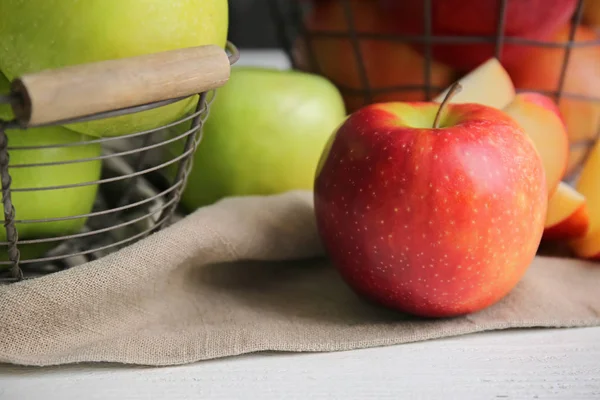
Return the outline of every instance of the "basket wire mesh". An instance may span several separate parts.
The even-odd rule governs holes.
[[[279,41],[293,68],[307,70],[327,77],[335,84],[345,98],[355,96],[361,99],[360,106],[377,102],[377,95],[419,91],[423,94],[423,100],[430,100],[447,87],[434,86],[432,76],[432,66],[435,61],[432,49],[435,45],[493,44],[494,48],[494,55],[502,64],[503,60],[503,47],[507,45],[529,46],[552,49],[564,49],[558,81],[554,90],[530,89],[521,89],[517,88],[517,92],[528,91],[538,92],[551,97],[558,103],[563,99],[570,99],[600,104],[600,93],[596,93],[592,96],[566,91],[565,86],[566,75],[573,50],[580,48],[593,47],[600,48],[600,39],[583,41],[575,40],[576,31],[581,24],[585,2],[598,0],[578,0],[573,13],[568,34],[568,40],[561,42],[505,35],[507,9],[509,2],[518,0],[496,0],[497,12],[495,34],[490,36],[436,35],[432,34],[432,14],[433,0],[422,0],[423,10],[423,34],[381,33],[357,29],[357,18],[361,18],[352,6],[361,1],[345,0],[297,0],[291,1],[269,0],[270,10],[278,32]],[[412,84],[378,87],[373,86],[368,73],[361,43],[367,41],[375,41],[383,43],[421,45],[423,61],[422,84]],[[347,40],[351,45],[353,57],[351,61],[354,65],[340,68],[356,68],[359,87],[350,87],[322,69],[322,60],[316,52],[315,43],[320,40],[334,38]],[[313,7],[325,4],[336,3],[343,11],[345,29],[323,29],[307,26],[306,17]],[[571,181],[575,178],[581,166],[585,163],[594,144],[600,135],[600,119],[595,136],[570,142],[571,152],[583,149],[583,154],[574,168],[570,168],[564,181]],[[299,38],[305,42],[306,65],[299,65],[296,49]],[[354,111],[358,106],[348,106],[348,112]],[[398,75],[403,72],[402,65],[398,65]],[[362,0],[363,3],[376,2],[379,0]]]
[[[7,240],[0,243],[5,259],[0,259],[0,283],[9,283],[58,271],[100,258],[160,230],[177,219],[177,207],[193,164],[193,155],[202,138],[202,129],[217,91],[197,93],[198,99],[195,109],[175,121],[159,127],[120,136],[98,137],[86,136],[87,140],[70,143],[33,146],[11,146],[5,131],[24,129],[16,120],[6,121],[0,119],[0,176],[2,187],[3,222]],[[63,190],[96,185],[98,189],[93,208],[89,213],[41,219],[19,219],[19,205],[12,202],[12,194],[22,192]],[[17,188],[12,187],[11,169],[20,168],[46,168],[58,165],[72,164],[73,169],[86,162],[102,162],[101,179],[65,185]],[[44,150],[51,151],[59,147],[101,145],[103,151],[99,156],[44,163],[10,164],[10,154],[15,151]],[[47,235],[20,240],[17,225],[51,223],[85,218],[85,223],[80,231],[62,235]],[[138,113],[165,106],[189,98],[185,96],[96,114],[74,119],[29,127],[59,126]],[[28,258],[22,256],[21,246],[41,246],[50,248],[41,256]],[[230,66],[239,60],[239,50],[228,41],[226,48]],[[8,94],[1,94],[0,104],[7,104],[15,100]],[[178,151],[166,150],[173,145]]]

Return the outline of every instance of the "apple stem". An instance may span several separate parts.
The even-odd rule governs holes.
[[[452,98],[462,90],[462,87],[458,81],[450,87],[439,108],[434,120],[433,124],[433,128],[435,129],[439,128],[439,124],[441,119],[442,112],[445,110],[446,106]]]

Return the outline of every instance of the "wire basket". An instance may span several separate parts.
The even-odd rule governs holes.
[[[557,101],[565,119],[570,137],[570,157],[565,181],[574,179],[600,133],[600,33],[582,23],[585,4],[596,0],[501,0],[461,1],[457,0],[270,0],[271,10],[278,29],[281,44],[294,68],[323,75],[335,84],[343,95],[348,113],[373,102],[431,100],[455,81],[490,57],[497,57],[514,80],[517,92],[532,91],[551,96]],[[520,33],[528,18],[519,18],[521,26],[507,25],[518,14],[534,15],[541,10],[545,13],[546,26],[532,34]],[[544,60],[553,67],[546,70],[543,64],[537,72],[534,65]],[[443,24],[450,17],[459,22],[451,28]],[[470,26],[477,34],[467,34],[461,27]],[[518,8],[527,3],[534,4],[535,9]]]
[[[216,89],[224,84],[229,76],[230,66],[239,59],[239,51],[229,41],[225,49],[215,46],[203,46],[131,58],[70,67],[28,75],[12,82],[11,93],[0,94],[0,104],[11,104],[15,118],[9,121],[0,119],[0,174],[4,215],[5,238],[0,244],[0,282],[9,283],[58,271],[100,258],[163,228],[176,219],[179,200],[192,167],[193,155],[202,137],[202,128]],[[103,137],[81,135],[62,127],[159,110],[185,101],[190,105],[179,117],[151,129]],[[34,130],[59,126],[64,135],[78,136],[77,140],[52,141],[41,134],[34,138],[42,142],[22,145],[20,133],[36,134]],[[60,184],[25,186],[21,182],[35,181],[35,177],[49,177]],[[84,148],[77,157],[68,157],[68,148]],[[18,162],[28,152],[34,152],[32,161]],[[63,159],[53,160],[52,154],[67,154]]]

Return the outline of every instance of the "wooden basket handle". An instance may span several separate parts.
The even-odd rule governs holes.
[[[12,82],[11,91],[21,100],[12,104],[14,114],[19,124],[27,127],[71,120],[104,112],[189,96],[215,89],[225,84],[229,78],[231,65],[226,51],[215,44],[174,50],[121,59],[103,61],[49,70],[24,75]]]

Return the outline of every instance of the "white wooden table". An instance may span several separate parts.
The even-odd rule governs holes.
[[[600,328],[552,330],[527,330],[492,332],[411,344],[337,353],[305,354],[259,354],[209,361],[186,366],[162,368],[128,367],[113,365],[79,365],[40,369],[0,365],[0,400],[47,400],[58,399],[109,400],[258,399],[262,400],[281,399],[395,399],[566,399],[571,400],[600,399]],[[247,65],[269,65],[284,68],[288,65],[283,54],[270,52],[244,52],[239,63]]]
[[[127,367],[110,365],[102,366],[71,366],[43,369],[0,366],[0,400],[71,400],[137,400],[258,399],[263,400],[324,399],[395,399],[560,399],[571,400],[600,399],[600,327],[563,330],[537,330],[494,332],[403,345],[335,353],[301,354],[258,354],[203,362],[187,366],[160,368]]]

